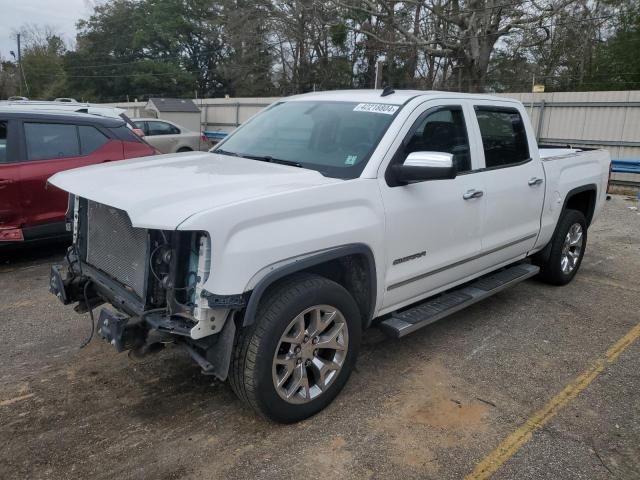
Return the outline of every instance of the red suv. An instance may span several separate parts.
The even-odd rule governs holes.
[[[68,194],[46,183],[48,178],[61,171],[94,164],[156,154],[158,152],[129,129],[123,120],[86,114],[20,110],[12,107],[0,109],[0,244],[61,236],[66,234],[65,217],[68,201]]]

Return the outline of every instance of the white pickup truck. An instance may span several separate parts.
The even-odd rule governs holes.
[[[112,305],[100,311],[97,333],[120,350],[141,356],[169,343],[182,345],[206,373],[228,381],[239,397],[261,414],[280,422],[294,422],[318,412],[336,397],[354,368],[363,329],[373,325],[398,338],[535,275],[556,286],[568,283],[577,272],[586,248],[587,230],[605,201],[610,160],[603,150],[539,149],[522,103],[492,96],[389,90],[324,92],[285,98],[259,113],[208,153],[185,153],[92,166],[56,174],[49,183],[69,192],[74,242],[67,255],[67,265],[52,267],[50,290],[65,304],[77,302],[77,312],[90,312],[103,302]]]

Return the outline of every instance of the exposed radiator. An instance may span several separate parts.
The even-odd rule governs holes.
[[[86,262],[90,265],[99,269],[120,283],[131,288],[142,300],[145,296],[145,286],[147,275],[148,249],[148,234],[147,229],[133,228],[126,212],[109,206],[91,201],[87,201],[87,251]]]

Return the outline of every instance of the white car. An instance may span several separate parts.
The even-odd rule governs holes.
[[[98,334],[119,349],[142,355],[170,342],[183,346],[206,373],[228,381],[241,400],[261,414],[280,422],[293,422],[317,413],[337,396],[354,367],[363,329],[375,324],[392,336],[401,337],[536,274],[554,286],[569,283],[579,269],[587,243],[587,232],[605,201],[610,161],[606,150],[539,149],[524,106],[515,100],[480,95],[383,90],[314,93],[287,98],[262,111],[222,141],[213,152],[162,156],[83,168],[56,174],[49,183],[74,194],[70,211],[75,239],[65,267],[53,267],[49,289],[65,303],[78,302],[80,312],[106,302],[98,321]]]
[[[20,98],[16,98],[5,101],[0,101],[0,106],[5,107],[15,107],[21,111],[59,111],[68,112],[85,113],[124,120],[130,128],[135,128],[129,118],[126,114],[126,110],[115,107],[78,102],[71,98],[59,98],[53,101],[48,101],[30,100],[25,97]]]
[[[131,120],[136,128],[140,130],[144,133],[144,139],[151,145],[162,153],[169,153],[195,151],[207,151],[212,145],[204,134],[197,132],[191,131],[184,127],[164,119],[146,118],[136,118]]]

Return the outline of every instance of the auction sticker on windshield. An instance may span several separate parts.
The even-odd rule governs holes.
[[[370,103],[361,103],[354,107],[353,111],[379,113],[383,114],[392,115],[398,110],[399,106],[397,105],[382,104]]]

